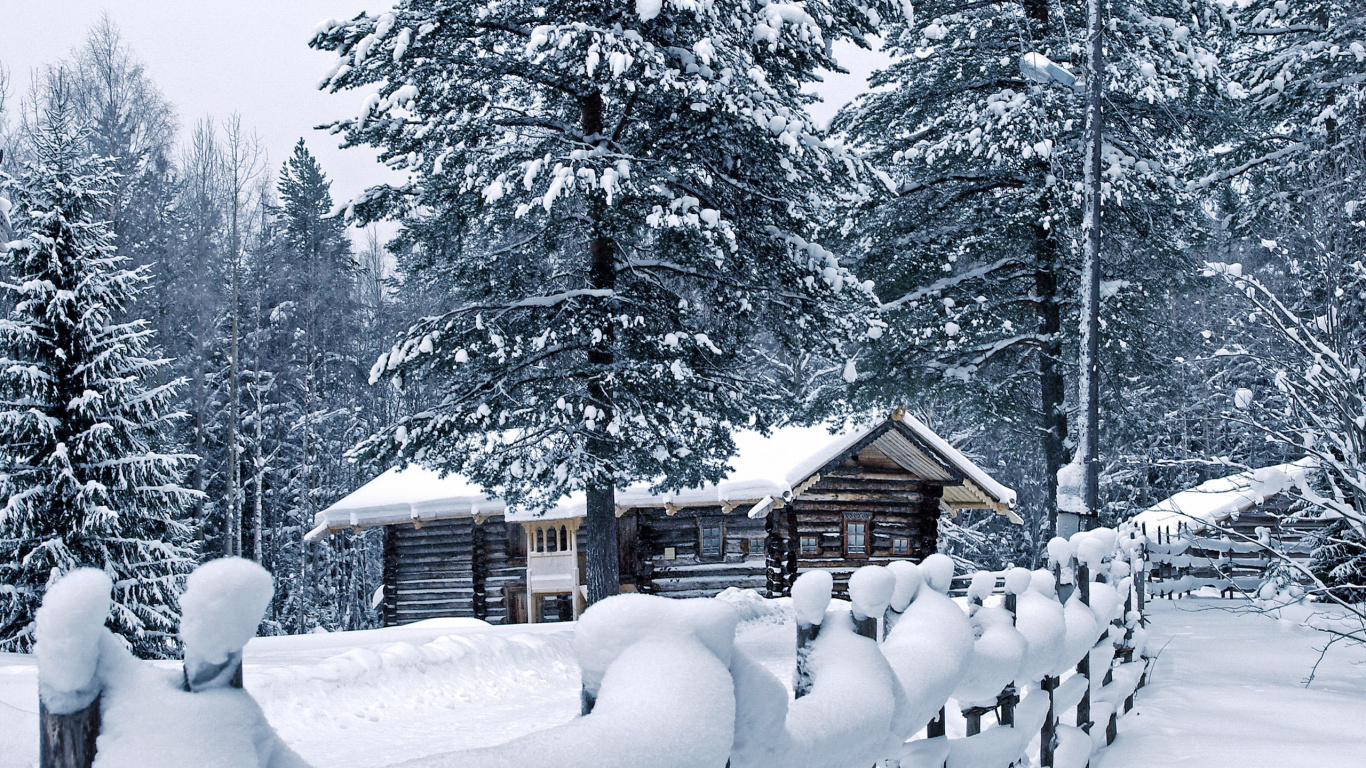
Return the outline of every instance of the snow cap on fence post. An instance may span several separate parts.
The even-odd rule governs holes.
[[[792,601],[798,624],[820,625],[830,602],[833,589],[833,577],[830,572],[822,570],[813,570],[799,575],[791,589]]]
[[[188,577],[186,591],[181,598],[182,616],[180,634],[184,647],[185,690],[196,691],[230,685],[241,687],[240,673],[243,647],[254,636],[273,595],[273,581],[269,573],[258,564],[242,558],[230,557],[211,561],[200,566]]]
[[[894,575],[896,582],[889,605],[890,609],[898,613],[904,612],[909,606],[924,582],[924,577],[917,565],[904,560],[890,562],[886,567]]]
[[[64,575],[46,591],[42,605],[36,613],[35,653],[39,674],[40,698],[46,710],[54,714],[72,714],[89,706],[99,694],[100,686],[96,676],[101,644],[108,631],[105,626],[111,605],[112,582],[104,572],[91,568],[81,568]]]
[[[874,617],[882,614],[890,602],[896,587],[896,576],[885,567],[877,565],[867,565],[856,570],[849,579],[849,593],[855,616]]]
[[[1007,570],[1004,577],[1006,594],[1015,595],[1019,595],[1024,593],[1029,588],[1032,577],[1032,573],[1027,569],[1020,567],[1015,567]]]
[[[826,610],[830,602],[833,588],[833,576],[829,571],[818,570],[800,574],[791,587],[792,602],[796,616],[796,662],[793,684],[795,698],[801,698],[811,691],[812,678],[809,666],[810,647],[819,634]]]
[[[871,638],[877,639],[877,620],[885,613],[896,586],[896,579],[893,573],[883,566],[875,565],[868,565],[860,568],[851,575],[848,585],[856,634]]]
[[[1047,551],[1050,564],[1066,567],[1070,559],[1076,552],[1076,545],[1067,539],[1056,535],[1047,542]]]
[[[973,574],[967,591],[970,613],[975,612],[975,609],[982,606],[986,600],[995,590],[997,578],[997,573],[992,571],[978,571]]]
[[[943,594],[947,594],[951,586],[955,568],[952,558],[941,553],[935,553],[925,558],[920,565],[921,570],[927,584],[934,590]]]

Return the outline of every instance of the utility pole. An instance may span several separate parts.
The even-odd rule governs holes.
[[[1102,0],[1087,0],[1087,55],[1084,82],[1037,52],[1027,52],[1020,57],[1020,70],[1027,79],[1040,83],[1055,82],[1084,92],[1085,111],[1082,147],[1084,161],[1083,264],[1081,279],[1078,440],[1074,460],[1058,472],[1058,515],[1055,526],[1057,535],[1067,537],[1076,532],[1094,527],[1099,511],[1099,342],[1101,206],[1103,189],[1101,177],[1103,134],[1104,53],[1103,49]]]
[[[1085,192],[1083,220],[1084,247],[1082,277],[1079,383],[1079,440],[1077,449],[1084,463],[1083,509],[1077,528],[1084,530],[1092,527],[1099,512],[1099,357],[1100,257],[1102,190],[1101,172],[1103,133],[1104,54],[1103,49],[1102,0],[1087,0],[1087,41],[1089,53],[1086,62],[1084,143],[1085,147],[1084,176]]]

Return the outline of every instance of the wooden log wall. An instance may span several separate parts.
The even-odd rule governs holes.
[[[885,563],[895,559],[920,560],[937,551],[937,531],[943,485],[925,481],[894,466],[867,466],[867,459],[862,463],[850,462],[825,474],[784,508],[788,532],[781,550],[787,559],[784,577],[786,589],[801,571],[813,568],[832,569],[836,578],[836,592],[844,593],[848,574],[864,565]],[[865,554],[846,554],[845,533],[848,520],[866,523]],[[801,552],[801,538],[817,537],[818,548],[815,554]],[[900,555],[893,550],[896,538],[907,538],[909,553]]]
[[[418,528],[408,525],[387,526],[384,571],[385,589],[384,617],[386,626],[404,624],[430,618],[450,616],[482,618],[495,624],[506,621],[505,585],[525,579],[525,562],[520,540],[509,528],[500,515],[477,524],[469,518],[429,521]]]
[[[765,555],[765,521],[748,519],[746,505],[724,514],[720,505],[713,507],[684,507],[669,515],[663,508],[644,508],[627,511],[626,515],[634,515],[637,583],[639,590],[673,597],[711,597],[728,587],[765,590],[767,581]],[[700,553],[701,522],[721,524],[722,546],[720,555],[704,555]],[[673,559],[665,558],[668,547],[674,550]]]
[[[493,624],[510,623],[510,618],[516,615],[516,607],[510,614],[507,599],[510,586],[514,592],[521,585],[523,594],[526,577],[526,552],[522,526],[517,523],[506,523],[500,516],[490,518],[481,525],[484,530],[485,615],[481,617]]]

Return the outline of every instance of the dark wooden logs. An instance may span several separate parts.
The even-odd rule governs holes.
[[[1091,728],[1090,685],[1090,679],[1091,675],[1090,664],[1091,651],[1089,649],[1077,666],[1077,673],[1083,676],[1088,681],[1076,710],[1076,725],[1088,734]],[[1076,580],[1081,602],[1089,607],[1090,593],[1090,577],[1089,568],[1084,564],[1078,563],[1075,569]]]
[[[797,638],[796,665],[794,677],[794,698],[801,698],[810,692],[812,685],[812,680],[809,667],[809,658],[811,647],[820,632],[820,624],[810,624],[797,620]]]
[[[945,709],[941,707],[941,709],[936,717],[929,722],[926,729],[927,738],[945,737],[946,733],[946,713]]]
[[[1048,712],[1041,732],[1040,745],[1040,767],[1049,768],[1054,765],[1054,757],[1056,745],[1056,737],[1057,716],[1055,705],[1054,694],[1060,682],[1060,678],[1052,676],[1047,676],[1041,681],[1040,688],[1048,693],[1049,701]]]

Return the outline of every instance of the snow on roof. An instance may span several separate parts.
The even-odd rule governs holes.
[[[638,483],[616,491],[617,506],[692,506],[751,503],[790,498],[800,485],[889,421],[883,420],[861,428],[833,434],[825,427],[783,427],[766,436],[749,430],[735,433],[737,452],[730,462],[732,470],[724,481],[672,492],[651,493],[649,483]],[[312,542],[340,529],[459,517],[479,517],[502,513],[509,522],[578,518],[586,513],[583,493],[566,496],[556,507],[540,512],[507,507],[501,499],[486,496],[480,488],[459,475],[444,475],[416,465],[402,470],[391,469],[316,515],[314,528],[304,537]],[[1018,521],[1010,511],[1016,504],[1016,492],[1001,485],[917,419],[899,412],[895,418],[945,462],[970,480],[981,492],[968,494]]]
[[[1141,525],[1151,533],[1159,529],[1174,530],[1180,524],[1198,528],[1218,523],[1260,504],[1269,498],[1305,481],[1307,474],[1318,467],[1317,459],[1306,457],[1293,462],[1261,468],[1207,481],[1194,488],[1180,492],[1136,515],[1132,522]]]

